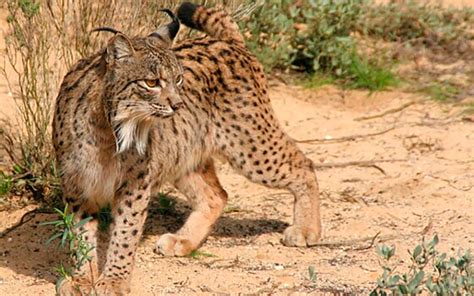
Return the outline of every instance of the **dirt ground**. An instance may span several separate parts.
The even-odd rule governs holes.
[[[270,189],[251,183],[236,173],[226,164],[218,164],[219,176],[229,195],[229,204],[214,231],[200,249],[201,255],[194,258],[163,258],[152,251],[160,234],[178,229],[190,212],[181,195],[172,191],[177,206],[166,212],[160,211],[156,201],[151,205],[143,239],[138,250],[135,269],[132,275],[132,295],[191,294],[274,294],[278,295],[368,294],[381,272],[374,247],[381,242],[397,247],[397,259],[402,264],[408,261],[407,249],[412,249],[424,236],[430,238],[437,233],[440,238],[439,250],[454,255],[460,249],[474,249],[474,124],[472,116],[464,114],[465,107],[458,104],[441,104],[427,99],[424,95],[392,90],[370,94],[365,91],[347,91],[330,86],[309,90],[272,80],[270,94],[273,106],[285,130],[296,140],[318,140],[310,143],[300,143],[300,148],[317,164],[352,161],[377,160],[377,167],[352,166],[321,169],[317,172],[321,191],[323,235],[322,242],[335,242],[335,246],[321,246],[310,248],[287,248],[280,243],[281,233],[291,222],[293,198],[288,192]],[[32,214],[26,216],[26,223],[9,231],[34,205],[13,211],[0,211],[0,295],[53,295],[56,276],[54,268],[67,258],[53,246],[46,246],[45,242],[51,234],[51,228],[39,226],[40,222],[56,219],[54,214]],[[0,80],[0,105],[4,116],[12,116],[13,106],[4,80]],[[470,89],[463,102],[474,102],[474,89]],[[308,269],[313,266],[318,278],[310,282]],[[370,239],[378,234],[373,245]]]

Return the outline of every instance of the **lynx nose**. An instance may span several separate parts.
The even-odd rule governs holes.
[[[184,104],[183,102],[178,102],[173,104],[172,103],[171,108],[175,111],[181,108]]]

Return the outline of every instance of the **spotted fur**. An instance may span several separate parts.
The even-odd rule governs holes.
[[[157,251],[165,255],[183,256],[198,248],[208,235],[227,202],[227,195],[217,179],[214,169],[212,156],[218,156],[228,161],[232,167],[250,180],[268,187],[287,189],[295,195],[294,223],[284,231],[284,244],[290,246],[312,246],[319,240],[321,232],[319,212],[320,207],[318,185],[312,163],[282,129],[271,106],[266,78],[262,66],[251,52],[246,48],[237,25],[225,11],[207,8],[189,3],[183,3],[178,10],[178,16],[183,24],[204,31],[208,36],[182,42],[172,47],[184,68],[184,83],[181,91],[184,107],[168,121],[160,122],[157,148],[167,157],[167,161],[173,161],[174,170],[169,174],[167,180],[173,182],[177,188],[185,194],[192,203],[194,210],[182,228],[175,234],[168,233],[160,237],[157,243]],[[176,142],[175,146],[162,145],[165,141]]]

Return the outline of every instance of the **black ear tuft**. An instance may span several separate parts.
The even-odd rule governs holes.
[[[191,28],[198,29],[196,22],[192,19],[196,11],[200,6],[189,2],[183,2],[178,9],[177,14],[180,21],[187,26]]]
[[[160,11],[164,12],[173,20],[167,26],[169,33],[170,39],[174,39],[176,36],[180,28],[180,22],[179,20],[173,12],[168,9],[161,9]]]
[[[161,9],[160,11],[164,12],[169,15],[172,20],[169,24],[160,27],[154,32],[149,35],[149,37],[159,39],[165,47],[171,47],[172,43],[178,32],[180,27],[180,23],[179,19],[175,16],[173,12],[168,9]]]

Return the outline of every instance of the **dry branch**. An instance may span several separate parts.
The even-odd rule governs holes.
[[[389,114],[393,114],[394,113],[399,112],[415,104],[420,102],[421,101],[413,100],[411,101],[406,103],[396,108],[390,109],[378,114],[360,117],[353,120],[358,121],[360,121],[373,119],[383,117]]]
[[[351,250],[365,250],[371,248],[375,243],[375,241],[382,242],[390,240],[399,237],[393,234],[389,235],[380,236],[381,232],[377,232],[374,236],[370,236],[357,239],[344,240],[338,241],[331,241],[319,242],[310,247],[321,247],[334,248],[338,248],[346,246],[353,246],[357,244],[364,243],[370,241],[369,245],[356,248],[351,248]]]
[[[34,219],[35,215],[39,213],[44,213],[48,214],[55,213],[51,210],[46,210],[42,208],[36,208],[34,209],[29,211],[23,214],[19,222],[8,228],[0,233],[0,238],[5,237],[7,234],[16,229],[27,223],[33,219]]]
[[[357,251],[371,249],[377,240],[379,243],[383,242],[398,238],[398,239],[402,239],[410,237],[414,235],[420,235],[424,236],[431,230],[432,226],[432,221],[430,220],[427,225],[420,231],[411,233],[404,235],[400,235],[392,234],[388,235],[380,236],[381,232],[380,231],[373,236],[371,236],[355,239],[335,241],[327,241],[319,242],[310,247],[320,247],[335,248],[346,247],[344,246],[351,247],[347,250]],[[370,241],[369,245],[357,247],[353,247],[354,245],[364,243]]]
[[[313,139],[299,140],[295,140],[296,143],[304,143],[308,144],[313,143],[336,143],[348,141],[354,141],[358,139],[368,138],[369,137],[381,135],[389,132],[395,129],[395,127],[392,127],[385,130],[373,133],[367,134],[362,134],[347,136],[342,137],[338,138],[326,139]]]
[[[474,186],[469,186],[469,185],[465,187],[459,187],[452,184],[457,182],[452,180],[451,180],[436,176],[429,174],[427,176],[437,180],[439,180],[447,183],[448,186],[456,190],[467,192],[471,190]]]
[[[381,160],[361,161],[353,161],[337,163],[321,163],[317,164],[313,163],[313,167],[314,169],[337,168],[353,166],[366,167],[371,167],[376,169],[386,175],[385,171],[380,167],[377,165],[378,163],[391,162],[400,162],[408,160],[406,159],[389,159],[385,160]]]

